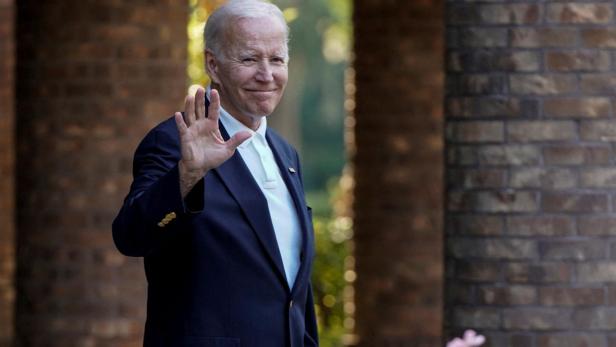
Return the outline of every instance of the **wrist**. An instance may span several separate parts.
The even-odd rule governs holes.
[[[188,194],[199,181],[204,177],[208,170],[192,170],[188,168],[184,162],[181,159],[178,163],[179,178],[180,188],[182,198],[185,198]]]
[[[207,169],[197,169],[191,168],[187,165],[183,159],[181,159],[178,163],[178,167],[181,178],[182,177],[186,179],[197,179],[197,180],[203,177],[209,170]]]

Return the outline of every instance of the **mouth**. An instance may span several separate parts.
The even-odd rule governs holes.
[[[277,91],[277,89],[246,89],[247,92],[256,93],[273,93]]]
[[[255,90],[247,89],[246,91],[256,97],[260,99],[268,99],[275,96],[276,95],[278,91],[277,89],[263,90]]]

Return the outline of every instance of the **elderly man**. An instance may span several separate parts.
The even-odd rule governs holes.
[[[288,28],[280,10],[275,6],[259,0],[231,0],[210,15],[206,28],[206,68],[212,82],[207,91],[201,89],[185,99],[185,110],[152,129],[136,150],[133,169],[134,179],[129,193],[112,227],[115,244],[124,255],[144,257],[148,288],[148,306],[144,346],[263,347],[318,346],[317,331],[310,281],[314,242],[310,211],[305,202],[298,156],[295,150],[267,126],[267,119],[281,99],[287,82]]]

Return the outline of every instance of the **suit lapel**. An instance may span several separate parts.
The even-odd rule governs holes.
[[[294,166],[293,159],[285,157],[281,142],[271,137],[269,130],[266,134],[266,138],[276,160],[280,173],[293,200],[301,228],[302,236],[302,248],[300,262],[300,267],[293,286],[292,293],[300,286],[300,284],[306,277],[312,255],[310,252],[313,241],[311,232],[308,232],[308,220],[309,218],[303,196],[300,192],[303,191],[298,175],[299,175],[298,168]]]
[[[214,170],[223,182],[239,205],[266,251],[274,265],[282,281],[286,284],[286,277],[281,257],[270,216],[267,201],[242,158],[237,149],[233,156],[220,166]],[[219,125],[221,134],[225,140],[229,140],[229,135],[220,122]]]

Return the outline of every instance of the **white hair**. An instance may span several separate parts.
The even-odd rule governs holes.
[[[284,27],[285,33],[285,48],[288,55],[288,45],[289,29],[283,14],[277,6],[262,0],[230,0],[214,11],[209,17],[205,26],[204,32],[205,48],[209,50],[219,57],[223,54],[224,38],[224,33],[228,25],[232,25],[239,19],[272,17],[278,19]]]

